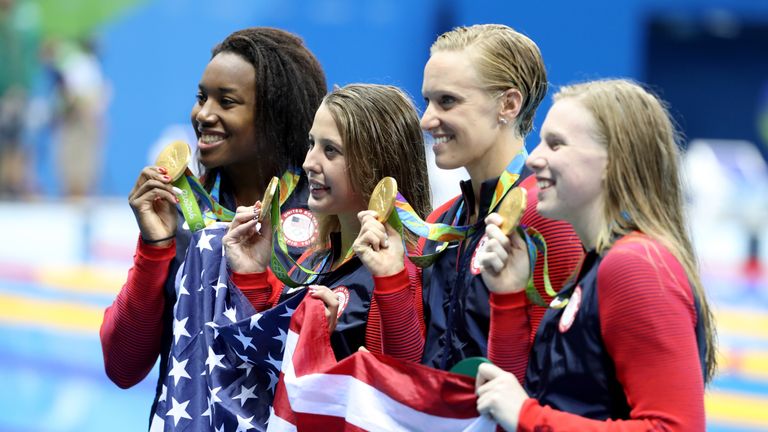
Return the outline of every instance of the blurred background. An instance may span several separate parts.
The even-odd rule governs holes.
[[[600,0],[523,2],[480,0],[217,0],[0,0],[0,389],[0,431],[146,431],[157,371],[131,390],[120,390],[104,376],[98,333],[104,308],[111,303],[127,274],[138,232],[126,198],[141,168],[152,162],[164,142],[179,138],[194,141],[188,117],[211,48],[232,31],[249,26],[275,26],[300,34],[324,66],[330,85],[357,82],[389,83],[403,87],[423,109],[420,94],[422,72],[431,42],[440,33],[458,25],[494,22],[507,24],[531,37],[541,47],[553,88],[576,81],[606,77],[630,77],[643,81],[668,101],[685,137],[692,228],[706,285],[715,307],[720,338],[720,373],[706,394],[709,431],[768,431],[768,169],[768,1],[755,0]],[[451,197],[463,172],[438,172],[431,173],[436,203]],[[538,128],[551,101],[545,100],[535,121]],[[529,150],[538,143],[535,130],[527,142]]]

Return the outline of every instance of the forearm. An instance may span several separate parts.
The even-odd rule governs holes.
[[[529,309],[524,292],[500,295],[492,293],[490,298],[491,308],[491,316],[488,347],[488,357],[491,362],[508,372],[513,373],[520,383],[523,383],[527,366],[531,344],[529,336],[531,329],[531,320],[529,316]]]
[[[121,388],[128,388],[140,382],[151,370],[160,352],[163,329],[164,292],[163,288],[168,275],[170,263],[175,255],[175,244],[165,247],[155,247],[147,245],[140,241],[134,259],[134,266],[129,272],[127,281],[111,306],[106,309],[100,332],[105,368],[108,377]]]
[[[383,353],[405,361],[419,362],[423,353],[424,339],[421,328],[420,318],[414,300],[413,292],[407,271],[404,269],[395,275],[384,277],[374,277],[375,288],[374,295],[380,310]]]
[[[233,272],[231,279],[236,286],[240,290],[253,306],[257,312],[261,312],[273,306],[272,301],[274,292],[282,290],[282,284],[275,278],[269,278],[269,271],[257,273],[237,273]]]

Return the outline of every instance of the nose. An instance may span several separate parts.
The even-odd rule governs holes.
[[[533,171],[537,172],[541,170],[546,166],[547,162],[545,157],[546,149],[546,145],[540,144],[535,147],[526,160],[526,166]]]
[[[436,114],[432,104],[428,103],[427,102],[427,106],[420,120],[420,124],[421,128],[425,131],[429,131],[437,128],[439,124],[439,120]]]
[[[308,174],[311,172],[314,173],[319,173],[319,164],[317,163],[317,159],[315,155],[315,150],[319,148],[319,146],[311,146],[307,152],[305,159],[302,165],[303,170]]]
[[[209,125],[215,123],[216,119],[216,115],[211,98],[210,98],[201,105],[197,103],[193,109],[193,118],[198,124],[203,125]]]

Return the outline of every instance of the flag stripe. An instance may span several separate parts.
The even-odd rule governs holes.
[[[414,430],[447,431],[494,431],[495,423],[476,413],[472,380],[422,366],[368,353],[359,352],[337,364],[330,347],[322,302],[307,297],[294,315],[286,341],[281,379],[275,401],[275,412],[270,421],[269,431],[317,430],[321,423],[323,430],[409,431]],[[298,429],[291,428],[291,423],[297,425]]]

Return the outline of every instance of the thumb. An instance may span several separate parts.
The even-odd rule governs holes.
[[[481,363],[478,368],[478,372],[476,378],[476,389],[478,388],[487,382],[506,372],[502,369],[495,365],[491,363]]]

